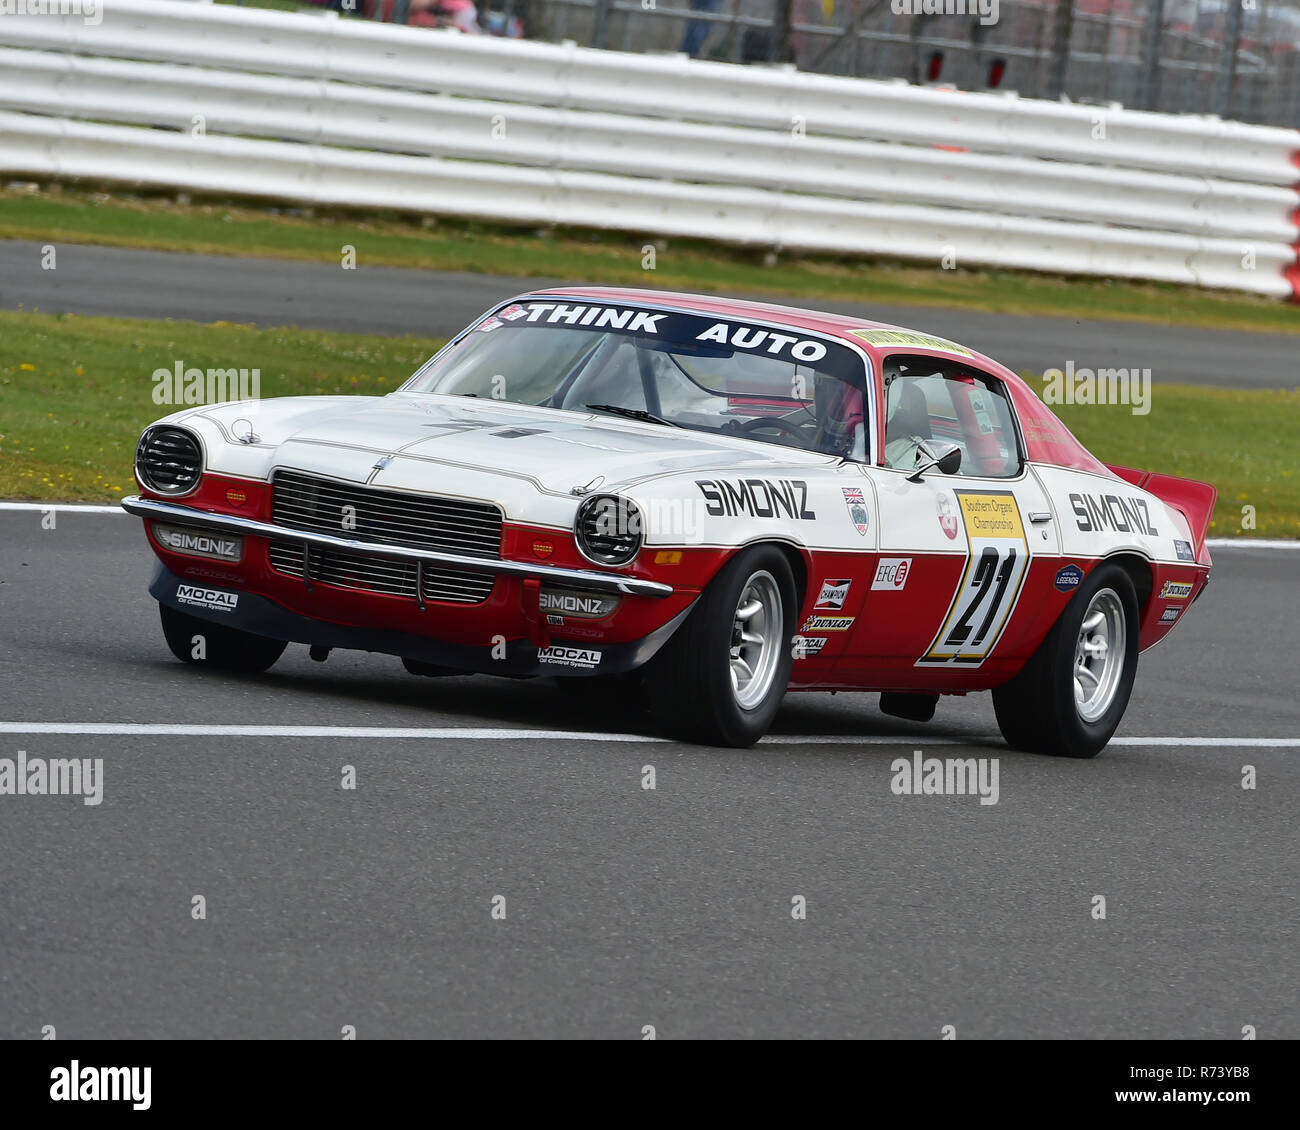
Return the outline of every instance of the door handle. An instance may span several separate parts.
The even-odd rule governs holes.
[[[1047,512],[1029,512],[1028,516],[1031,523],[1038,524],[1045,523],[1051,521],[1052,517],[1051,513]]]

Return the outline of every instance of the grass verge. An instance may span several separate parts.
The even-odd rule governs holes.
[[[1300,307],[1264,298],[1169,285],[1115,282],[989,270],[942,270],[897,264],[787,254],[769,263],[765,252],[676,239],[668,243],[644,235],[559,229],[523,230],[468,222],[249,206],[227,202],[191,202],[184,196],[113,194],[55,184],[44,186],[14,184],[0,191],[0,238],[96,244],[164,250],[298,259],[339,263],[344,245],[354,246],[358,265],[383,265],[714,292],[763,293],[801,299],[942,306],[1008,313],[1107,319],[1245,330],[1300,333]],[[654,271],[643,270],[642,262],[649,244],[656,244]]]
[[[1135,417],[1128,406],[1053,405],[1052,409],[1090,451],[1107,463],[1151,470],[1211,482],[1218,488],[1218,499],[1209,534],[1216,537],[1258,536],[1276,538],[1300,538],[1300,474],[1293,453],[1300,448],[1300,390],[1243,390],[1155,384],[1151,392],[1151,413]],[[1256,528],[1242,525],[1249,514]]]
[[[314,394],[380,394],[394,389],[443,343],[438,339],[390,338],[290,329],[258,328],[222,323],[204,324],[0,311],[0,498],[110,501],[134,490],[131,459],[142,427],[175,408],[153,402],[153,371],[183,362],[185,367],[259,369],[262,397]]]
[[[0,311],[0,498],[111,501],[132,490],[131,459],[138,433],[149,422],[171,410],[152,401],[154,369],[171,367],[260,368],[262,396],[389,392],[442,343],[437,339],[381,337],[235,325],[81,317]],[[1135,417],[1126,406],[1061,406],[1058,413],[1093,453],[1106,461],[1213,481],[1220,493],[1212,534],[1300,537],[1300,478],[1289,455],[1300,448],[1300,392],[1281,390],[1247,391],[1159,384],[1153,389],[1151,414]],[[1256,530],[1242,530],[1243,506],[1255,507]]]

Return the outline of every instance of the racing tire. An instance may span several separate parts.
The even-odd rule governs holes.
[[[789,562],[782,551],[771,545],[747,548],[726,564],[700,596],[687,619],[646,667],[643,688],[644,703],[660,728],[670,737],[695,743],[740,748],[752,746],[768,729],[779,708],[790,679],[793,657],[791,642],[796,630],[800,599]]]
[[[286,641],[267,638],[189,615],[160,603],[160,615],[164,636],[169,648],[175,657],[185,663],[233,672],[253,674],[264,672],[276,662],[287,647]],[[202,659],[194,656],[196,635],[204,638],[204,653]]]
[[[1106,746],[1122,719],[1129,700],[1137,668],[1139,649],[1139,612],[1134,584],[1123,566],[1105,562],[1092,571],[1064,609],[1054,626],[1018,675],[992,692],[996,718],[1006,742],[1016,750],[1075,758],[1093,758]]]

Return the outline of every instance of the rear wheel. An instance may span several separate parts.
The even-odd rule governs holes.
[[[723,568],[701,596],[685,622],[645,669],[644,692],[650,713],[670,736],[700,743],[739,747],[751,746],[766,732],[779,707],[790,678],[792,663],[791,641],[796,629],[799,599],[790,565],[783,553],[773,546],[757,546],[741,552]]]
[[[995,713],[1003,735],[1012,748],[1075,758],[1092,758],[1107,744],[1125,713],[1138,663],[1138,607],[1133,583],[1124,568],[1112,563],[1099,565],[1078,590],[1036,652],[1014,679],[993,691]]]
[[[192,616],[160,603],[161,624],[167,644],[175,657],[185,663],[207,666],[233,672],[258,673],[265,671],[275,663],[287,647],[287,642],[259,636]]]

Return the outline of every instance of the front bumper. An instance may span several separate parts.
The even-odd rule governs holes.
[[[616,674],[636,669],[648,661],[669,639],[689,613],[689,607],[655,631],[636,641],[622,643],[557,641],[544,649],[528,639],[518,639],[487,648],[439,640],[420,634],[339,624],[312,618],[293,611],[268,598],[213,582],[199,582],[179,577],[159,561],[148,591],[161,604],[213,623],[258,635],[308,645],[386,653],[468,672],[517,677],[540,676],[590,676]],[[220,609],[197,606],[192,598],[180,599],[197,588],[235,598],[233,603],[212,600]]]
[[[301,530],[248,518],[200,510],[186,506],[128,495],[120,501],[125,512],[145,519],[160,520],[222,533],[254,536],[416,562],[420,566],[452,567],[477,572],[534,579],[601,592],[660,598],[673,596],[674,587],[663,583],[618,574],[533,563],[465,555],[352,539],[311,531]]]

